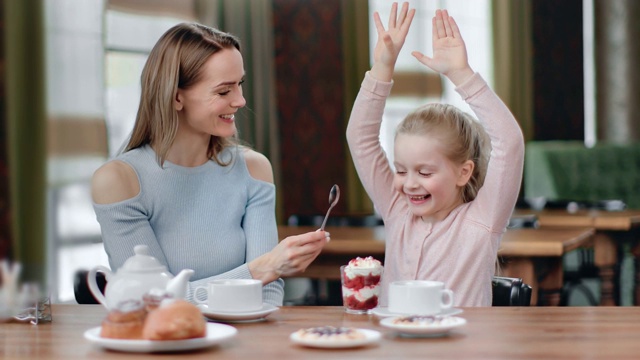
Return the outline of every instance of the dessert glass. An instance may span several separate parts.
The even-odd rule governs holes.
[[[365,314],[377,306],[381,288],[380,280],[383,269],[378,260],[374,260],[371,267],[352,267],[353,260],[347,265],[340,266],[343,303],[346,312],[353,314]]]

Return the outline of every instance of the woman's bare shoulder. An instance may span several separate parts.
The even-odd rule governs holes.
[[[243,151],[244,156],[250,175],[255,179],[271,183],[274,183],[273,170],[270,162],[268,158],[262,154],[258,152],[248,148],[244,148]]]
[[[135,170],[127,163],[117,160],[113,160],[106,163],[96,170],[93,175],[91,189],[93,201],[98,204],[110,204],[126,200],[135,197],[140,191],[140,184]]]

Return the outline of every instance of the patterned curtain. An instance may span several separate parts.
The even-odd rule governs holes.
[[[276,186],[278,190],[277,212],[279,223],[287,213],[302,211],[296,208],[285,209],[284,188],[290,189],[289,196],[308,196],[309,192],[296,185],[291,189],[291,181],[298,183],[301,179],[295,177],[283,179],[283,174],[290,172],[283,168],[282,151],[287,148],[281,139],[283,119],[279,116],[277,95],[286,81],[279,79],[280,88],[276,91],[276,55],[274,19],[284,17],[284,13],[274,14],[275,10],[279,11],[306,6],[313,8],[315,2],[293,1],[286,6],[281,2],[241,0],[196,0],[196,15],[199,22],[233,33],[241,39],[247,77],[244,89],[247,100],[247,107],[238,121],[240,137],[269,158],[273,166]],[[342,56],[338,60],[343,75],[338,76],[343,82],[343,91],[341,116],[345,126],[365,71],[369,68],[368,1],[364,0],[340,1],[337,13],[340,38],[338,51]],[[372,205],[360,183],[350,157],[337,162],[343,167],[338,173],[346,174],[346,187],[343,191],[345,201],[341,204],[350,213],[372,213]],[[299,68],[301,59],[312,54],[286,54],[279,54],[288,59],[291,71],[309,71]],[[316,178],[318,184],[308,184],[308,187],[321,188],[321,209],[326,207],[326,196],[330,183],[325,188],[317,185],[323,181]],[[280,99],[280,105],[287,103],[286,109],[306,107],[304,102],[291,104],[292,99]],[[279,34],[281,41],[296,41],[302,34]],[[310,84],[301,82],[303,78],[297,78],[296,89],[309,89]],[[344,144],[335,148],[345,148],[343,125],[336,135]],[[329,165],[315,162],[313,166],[317,171]],[[327,5],[321,16],[327,16],[334,3]],[[331,24],[334,20],[322,18],[321,24]],[[301,31],[308,29],[295,19],[301,27],[291,26]],[[321,61],[331,61],[328,55]],[[303,145],[313,147],[313,141]],[[297,167],[307,165],[295,163]],[[297,118],[298,125],[303,119]],[[324,157],[325,161],[329,161],[330,157]]]

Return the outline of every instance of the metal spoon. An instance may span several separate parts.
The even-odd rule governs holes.
[[[329,215],[333,207],[338,203],[340,196],[340,190],[337,184],[334,184],[331,189],[330,191],[329,198],[329,202],[330,206],[327,212],[320,228],[323,232]]]

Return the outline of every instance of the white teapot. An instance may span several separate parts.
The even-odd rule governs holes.
[[[129,300],[141,300],[144,295],[153,289],[160,289],[172,294],[176,298],[185,298],[188,282],[194,271],[190,269],[184,269],[174,277],[155,257],[149,255],[149,249],[147,245],[138,245],[134,247],[135,255],[125,261],[122,267],[114,274],[106,267],[100,265],[90,270],[87,276],[89,288],[96,299],[108,309],[115,309],[119,303]],[[99,271],[105,272],[107,283],[104,296],[96,283],[96,274]]]

